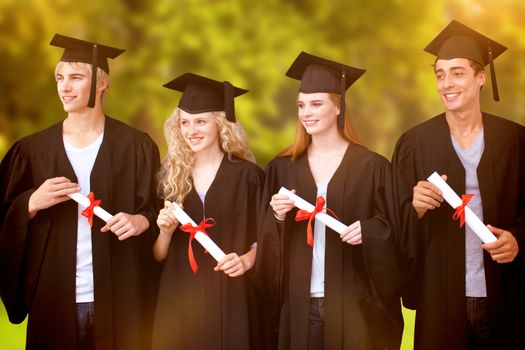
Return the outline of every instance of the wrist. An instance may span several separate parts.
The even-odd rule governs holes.
[[[282,217],[281,217],[274,211],[273,213],[274,217],[277,222],[281,223],[285,221],[285,215]]]

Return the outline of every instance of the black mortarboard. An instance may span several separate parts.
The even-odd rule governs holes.
[[[49,45],[60,47],[65,49],[60,61],[69,62],[80,62],[92,64],[92,73],[90,97],[88,104],[88,108],[93,108],[95,104],[95,95],[97,70],[97,66],[109,74],[108,58],[115,58],[124,52],[124,50],[103,45],[57,34],[56,33]]]
[[[352,67],[303,52],[301,52],[286,73],[287,76],[301,81],[300,92],[307,93],[315,93],[319,92],[334,93],[340,94],[341,98],[340,109],[338,120],[338,128],[344,129],[345,97],[345,93],[348,88],[365,73],[365,70]]]
[[[234,86],[230,83],[226,81],[222,82],[191,73],[185,73],[162,86],[174,90],[183,92],[178,107],[187,112],[193,114],[215,111],[225,111],[227,120],[231,122],[235,122],[235,117],[234,98],[248,92],[249,91]]]
[[[491,77],[494,100],[499,101],[499,97],[493,60],[503,53],[507,48],[495,41],[454,20],[453,19],[424,50],[434,55],[439,59],[444,59],[465,58],[470,59],[480,64],[484,67],[488,64],[490,64]]]

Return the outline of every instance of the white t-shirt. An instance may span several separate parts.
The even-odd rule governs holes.
[[[324,297],[324,287],[325,265],[325,238],[326,228],[325,224],[318,220],[315,220],[313,237],[314,241],[312,261],[311,279],[310,288],[310,297]],[[326,201],[327,199],[327,190],[328,182],[317,182],[317,197],[322,195]]]
[[[83,208],[78,206],[77,246],[76,263],[76,302],[94,302],[93,264],[92,251],[91,230],[87,218],[81,215]],[[78,148],[70,144],[64,140],[64,145],[66,153],[76,175],[78,183],[81,189],[80,193],[87,196],[90,191],[90,175],[101,144],[103,139],[103,133],[92,143],[84,148]]]

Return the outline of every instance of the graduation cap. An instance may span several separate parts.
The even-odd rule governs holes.
[[[345,93],[347,89],[365,73],[365,70],[356,68],[309,54],[305,52],[301,52],[286,73],[286,76],[302,81],[299,91],[305,93],[315,93],[320,92],[341,94],[340,111],[338,119],[338,128],[344,129],[345,99]]]
[[[185,73],[162,86],[177,91],[183,92],[178,107],[187,112],[193,114],[215,111],[225,111],[227,120],[231,122],[235,122],[235,117],[234,98],[248,92],[249,91],[234,86],[230,83],[226,81],[222,82],[191,73]]]
[[[424,50],[434,55],[439,59],[444,59],[465,58],[470,59],[480,64],[484,67],[488,64],[490,64],[491,77],[494,101],[499,101],[499,97],[493,60],[503,53],[507,48],[495,41],[454,20],[452,20]]]
[[[115,58],[124,52],[124,50],[103,45],[57,34],[56,33],[49,45],[60,47],[65,49],[60,61],[67,62],[80,62],[87,63],[92,65],[92,71],[90,97],[88,104],[88,108],[93,108],[95,104],[97,67],[99,67],[107,73],[109,74],[108,58]]]

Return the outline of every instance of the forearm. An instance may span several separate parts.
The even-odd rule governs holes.
[[[240,257],[242,262],[244,266],[244,270],[247,271],[253,268],[255,262],[256,256],[257,247],[256,246],[252,248],[246,253]]]
[[[168,253],[170,241],[171,241],[172,235],[163,234],[161,230],[153,246],[153,255],[155,259],[159,262],[160,262],[166,259]]]

